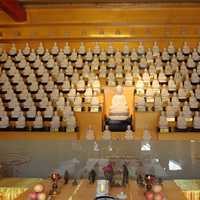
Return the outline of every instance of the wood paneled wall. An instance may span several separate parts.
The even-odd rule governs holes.
[[[66,41],[70,42],[76,47],[80,41],[86,42],[88,46],[93,46],[94,41],[101,41],[103,47],[107,41],[111,41],[117,46],[121,46],[124,41],[128,41],[134,46],[138,45],[138,41],[144,41],[147,47],[148,46],[152,45],[153,41],[158,41],[163,48],[169,41],[175,42],[177,46],[182,45],[183,41],[187,40],[193,47],[199,39],[200,35],[200,8],[199,4],[187,4],[178,6],[177,4],[159,5],[150,4],[152,5],[135,6],[131,5],[108,6],[110,5],[100,7],[96,6],[81,7],[79,6],[51,7],[35,8],[28,7],[27,12],[28,18],[26,22],[22,23],[16,23],[2,11],[0,11],[0,42],[6,45],[7,43],[15,42],[19,47],[23,46],[25,42],[29,41],[32,45],[34,47],[38,45],[39,41],[43,41],[48,48],[56,41],[62,46]]]

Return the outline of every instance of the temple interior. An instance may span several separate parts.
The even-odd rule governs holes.
[[[44,200],[48,199],[103,200],[121,199],[134,200],[199,200],[200,196],[200,142],[200,1],[174,0],[125,0],[123,2],[116,0],[4,0],[0,2],[0,200]]]

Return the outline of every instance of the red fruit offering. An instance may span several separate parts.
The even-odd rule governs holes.
[[[154,198],[154,193],[151,191],[147,191],[146,193],[145,191],[145,196],[146,200],[153,200]]]

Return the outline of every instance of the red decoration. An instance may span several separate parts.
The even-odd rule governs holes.
[[[21,22],[26,21],[27,17],[27,15],[25,10],[17,0],[0,0],[0,5],[3,10],[11,17],[16,21]]]
[[[146,200],[154,200],[154,193],[151,191],[147,191],[146,193],[145,191],[145,196]]]

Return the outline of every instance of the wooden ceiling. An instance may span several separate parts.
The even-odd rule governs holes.
[[[146,3],[150,4],[155,3],[200,3],[200,0],[17,0],[20,2],[24,5],[36,5],[59,4],[97,4],[104,3],[102,4],[109,3],[128,3],[141,4]]]

